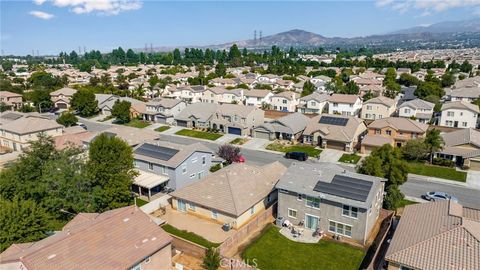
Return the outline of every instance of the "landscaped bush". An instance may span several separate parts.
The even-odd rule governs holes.
[[[451,160],[449,160],[441,158],[434,158],[432,163],[435,165],[447,167],[452,167],[454,166],[454,162]]]

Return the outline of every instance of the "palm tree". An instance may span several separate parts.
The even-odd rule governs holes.
[[[430,157],[429,162],[430,160],[430,164],[433,163],[433,157],[434,153],[441,149],[442,149],[443,141],[442,137],[440,135],[440,131],[436,129],[430,129],[432,130],[428,130],[424,141],[428,148],[429,149]]]
[[[219,268],[220,266],[220,256],[219,252],[215,249],[211,247],[206,251],[206,253],[203,262],[203,267],[208,270],[215,270]]]

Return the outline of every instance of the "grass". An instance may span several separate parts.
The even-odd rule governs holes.
[[[344,154],[340,157],[339,162],[354,164],[357,164],[361,157],[355,154]]]
[[[404,207],[408,205],[417,204],[417,202],[405,199],[402,199],[399,205],[399,208]]]
[[[242,145],[246,143],[247,141],[248,143],[248,139],[246,138],[237,138],[233,140],[229,143],[231,144],[238,145]]]
[[[456,172],[455,168],[442,167],[438,166],[421,163],[414,162],[410,162],[408,165],[408,172],[411,173],[421,175],[434,177],[457,181],[462,182],[466,182],[467,172],[457,171]]]
[[[138,207],[140,207],[148,203],[149,202],[139,198],[136,198],[136,203]]]
[[[311,157],[315,157],[319,155],[319,154],[323,151],[319,149],[315,149],[313,146],[307,145],[303,145],[285,146],[281,144],[276,143],[272,143],[272,144],[267,145],[266,149],[269,150],[281,152],[303,152],[307,154],[307,155]]]
[[[151,125],[151,123],[147,121],[143,120],[135,119],[133,119],[129,122],[122,125],[138,128],[144,128],[150,125]]]
[[[339,269],[344,270],[352,269],[358,270],[366,253],[363,250],[344,244],[327,240],[321,240],[315,244],[300,243],[289,240],[279,233],[279,229],[273,226],[266,228],[262,235],[248,246],[242,254],[242,258],[248,262],[257,262],[256,268],[261,269],[327,269],[334,270]]]
[[[163,132],[171,128],[169,127],[171,126],[163,126],[156,128],[155,131],[159,132]]]
[[[218,247],[221,243],[213,243],[198,235],[194,233],[183,230],[178,229],[168,224],[166,224],[161,227],[165,230],[165,231],[171,234],[187,240],[197,244],[206,248],[214,247]]]
[[[186,129],[182,129],[182,130],[176,132],[175,134],[183,136],[185,136],[203,139],[211,140],[213,141],[223,136],[222,134],[212,133],[200,131]]]

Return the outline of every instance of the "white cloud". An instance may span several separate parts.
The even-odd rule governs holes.
[[[34,3],[37,5],[41,5],[47,0],[34,0]]]
[[[49,20],[55,17],[53,14],[48,13],[41,11],[30,11],[29,14],[40,19],[47,20]]]
[[[426,16],[430,15],[434,12],[440,12],[456,8],[473,8],[474,11],[480,9],[480,0],[394,0],[376,0],[376,5],[379,7],[389,7],[401,13],[414,9],[423,11],[422,16]]]
[[[103,15],[116,15],[122,12],[127,11],[139,9],[142,7],[142,2],[139,0],[34,0],[34,2],[40,5],[47,1],[52,3],[55,6],[65,8],[70,8],[70,11],[78,14],[82,14],[93,13]]]

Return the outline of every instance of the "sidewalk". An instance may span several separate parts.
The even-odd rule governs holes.
[[[429,182],[433,182],[450,185],[460,186],[480,190],[480,184],[479,186],[480,179],[478,178],[480,174],[480,173],[474,174],[476,173],[467,172],[467,178],[466,182],[463,182],[445,179],[427,176],[419,175],[410,173],[409,172],[408,177],[414,177],[415,179],[424,181]]]

